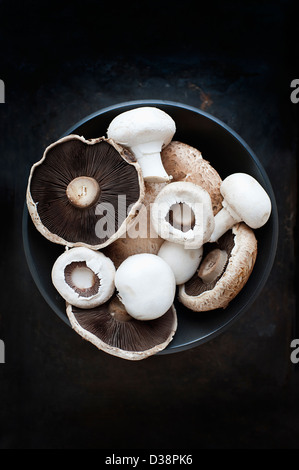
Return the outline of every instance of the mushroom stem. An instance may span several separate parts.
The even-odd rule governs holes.
[[[224,207],[218,212],[214,218],[215,226],[214,225],[214,230],[209,240],[211,243],[215,242],[225,233],[230,229],[237,223],[241,221],[241,218],[236,215],[238,214],[233,214],[231,210],[228,209],[228,207]],[[223,200],[223,206],[225,202]]]
[[[91,269],[90,269],[86,266],[76,266],[71,273],[71,280],[74,285],[75,286],[79,289],[89,289],[94,285],[95,281],[95,275]]]
[[[219,277],[222,273],[224,269],[227,262],[228,256],[227,251],[216,248],[209,253],[207,255],[202,262],[198,271],[198,277],[200,277],[205,284],[212,282]]]
[[[152,142],[144,143],[131,147],[131,149],[138,162],[140,165],[144,179],[149,182],[155,182],[159,183],[164,182],[168,182],[173,178],[167,174],[162,163],[161,156],[161,150],[163,145],[163,141],[154,141]]]
[[[97,202],[100,194],[100,188],[98,182],[93,178],[85,176],[80,176],[71,181],[68,185],[66,191],[67,196],[70,202],[75,206],[79,208],[86,208],[91,206]]]

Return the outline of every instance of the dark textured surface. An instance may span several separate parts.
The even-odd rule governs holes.
[[[295,2],[242,2],[236,11],[236,2],[209,2],[209,6],[195,14],[193,3],[186,1],[158,11],[153,1],[144,13],[143,3],[128,13],[125,5],[109,13],[101,2],[86,0],[83,5],[65,1],[45,9],[42,2],[0,1],[0,77],[6,84],[6,104],[0,104],[1,211],[2,226],[0,338],[5,342],[6,364],[0,364],[0,448],[106,448],[110,449],[153,448],[299,448],[298,372],[290,360],[290,341],[299,336],[296,318],[295,254],[297,181],[296,177],[298,106],[290,102],[290,81],[298,76],[298,49],[296,45]],[[40,158],[43,149],[83,117],[103,107],[127,100],[152,98],[178,101],[198,107],[221,119],[239,133],[255,152],[267,171],[277,198],[280,221],[280,236],[275,264],[263,292],[247,312],[224,334],[195,349],[172,355],[153,357],[137,363],[123,361],[100,352],[79,337],[52,312],[39,293],[29,273],[22,246],[21,221],[27,178],[31,164]]]

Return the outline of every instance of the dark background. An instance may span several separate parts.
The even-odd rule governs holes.
[[[5,343],[5,364],[0,364],[0,449],[7,449],[155,449],[299,448],[299,372],[290,360],[290,340],[299,337],[299,328],[296,322],[296,242],[298,234],[296,220],[298,137],[298,106],[290,101],[290,82],[298,77],[298,14],[293,1],[193,2],[148,2],[111,4],[97,1],[25,2],[0,0],[0,77],[6,84],[6,104],[0,104],[1,212],[1,278],[0,337]],[[29,273],[22,245],[21,220],[29,168],[39,159],[45,147],[56,140],[76,122],[103,107],[132,99],[170,99],[200,108],[222,120],[240,134],[254,151],[266,169],[276,195],[280,220],[280,234],[276,259],[270,276],[260,296],[241,318],[227,331],[213,340],[194,349],[170,355],[156,356],[140,362],[124,361],[101,352],[78,336],[52,312],[38,291]]]

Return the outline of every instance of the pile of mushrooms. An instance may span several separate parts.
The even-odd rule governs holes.
[[[129,360],[139,360],[153,355],[167,347],[177,331],[177,316],[174,304],[176,299],[194,312],[209,311],[226,307],[245,285],[253,269],[257,254],[257,242],[254,231],[266,223],[271,213],[271,201],[264,189],[251,175],[236,172],[222,181],[217,171],[202,156],[200,151],[184,143],[173,140],[177,126],[168,114],[158,108],[145,106],[121,113],[112,120],[107,130],[107,136],[88,140],[81,136],[70,134],[47,147],[41,159],[31,167],[27,189],[27,207],[33,222],[39,232],[51,242],[62,245],[63,251],[54,263],[51,274],[53,285],[66,304],[66,313],[73,328],[80,336],[109,354]]]

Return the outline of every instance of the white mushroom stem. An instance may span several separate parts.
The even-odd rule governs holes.
[[[72,272],[71,277],[73,284],[78,287],[76,288],[83,289],[88,289],[92,287],[94,283],[94,280],[95,276],[92,270],[87,267],[77,266]]]
[[[268,195],[262,186],[250,175],[243,173],[234,173],[223,180],[220,191],[224,199],[222,203],[223,208],[215,217],[215,224],[214,231],[211,236],[209,242],[216,242],[223,234],[239,222],[244,222],[253,229],[259,228],[267,222],[271,213],[271,201]]]
[[[232,211],[227,207],[227,208],[223,207],[214,217],[215,227],[213,232],[210,238],[209,242],[213,243],[217,241],[220,237],[235,225],[236,223],[241,222],[241,218],[237,216],[237,214],[232,215]],[[224,207],[225,202],[223,200],[223,205]]]
[[[130,147],[141,168],[143,177],[146,181],[151,182],[165,182],[169,181],[173,178],[167,174],[162,163],[161,156],[161,150],[163,145],[163,141],[154,141]]]
[[[227,252],[225,250],[215,249],[208,253],[202,262],[198,271],[198,275],[202,280],[206,284],[212,282],[218,278],[222,273],[224,269],[227,262],[228,256]]]
[[[71,181],[68,185],[66,191],[67,196],[70,202],[75,206],[81,208],[85,208],[89,207],[95,203],[98,199],[100,194],[100,188],[98,182],[93,178],[85,176],[80,176]]]
[[[112,139],[116,142],[131,149],[141,168],[144,180],[151,182],[168,182],[172,178],[166,173],[161,160],[161,150],[171,141],[176,129],[175,123],[169,115],[160,109],[153,107],[140,107],[122,113],[114,118],[110,124],[107,131],[108,138]]]
[[[183,245],[175,243],[169,241],[165,241],[161,246],[158,254],[171,268],[174,274],[177,285],[183,284],[189,280],[195,273],[201,261],[203,252],[203,248],[202,247],[194,249],[186,249]]]

